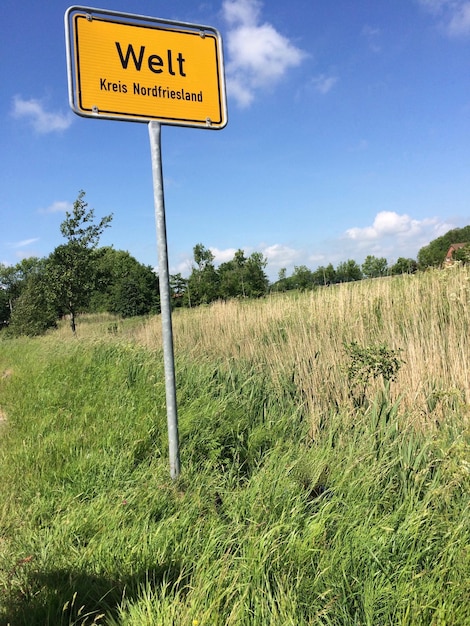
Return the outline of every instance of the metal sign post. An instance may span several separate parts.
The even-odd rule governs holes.
[[[217,130],[227,125],[227,114],[222,44],[218,31],[211,27],[79,6],[72,6],[65,12],[65,23],[69,102],[73,111],[82,117],[148,123],[150,139],[159,262],[159,273],[170,466],[171,478],[176,479],[180,472],[180,464],[173,339],[161,151],[161,124],[166,124]]]
[[[176,388],[171,310],[171,298],[169,277],[164,194],[161,151],[161,124],[152,120],[148,125],[150,140],[153,178],[155,213],[157,233],[157,239],[159,258],[159,278],[162,324],[162,336],[164,359],[167,417],[169,445],[170,475],[173,479],[177,478],[180,472],[180,464]]]

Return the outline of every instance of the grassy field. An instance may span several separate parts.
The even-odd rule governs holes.
[[[160,318],[119,321],[108,316],[80,319],[76,338],[66,325],[43,338],[0,341],[0,625],[210,626],[395,625],[470,626],[470,273],[457,269],[335,286],[304,294],[280,294],[254,302],[241,300],[174,312],[174,324],[182,472],[177,482],[169,477]]]

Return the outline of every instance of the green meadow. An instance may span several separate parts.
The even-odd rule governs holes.
[[[170,479],[160,317],[120,320],[109,316],[79,317],[75,337],[66,324],[40,338],[0,339],[0,624],[7,626],[119,626],[344,626],[470,626],[470,271],[457,268],[332,286],[305,293],[274,294],[261,300],[233,300],[173,313],[182,474],[176,481]]]

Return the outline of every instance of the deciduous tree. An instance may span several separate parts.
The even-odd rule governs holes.
[[[94,209],[88,209],[88,204],[84,201],[85,191],[80,191],[78,197],[73,206],[72,212],[67,212],[66,217],[60,227],[62,235],[67,239],[67,243],[57,247],[49,257],[48,270],[48,276],[51,289],[55,295],[57,306],[61,311],[70,315],[70,322],[73,333],[76,329],[76,314],[88,305],[91,294],[93,290],[95,278],[93,260],[93,251],[98,245],[101,234],[110,224],[112,220],[112,215],[105,216],[95,223]]]
[[[11,316],[10,331],[13,335],[24,335],[31,336],[40,335],[50,328],[55,327],[57,319],[57,312],[50,294],[47,281],[46,270],[38,271],[29,275],[25,280],[19,296],[15,302]],[[41,263],[43,269],[46,262],[44,259]]]
[[[193,247],[194,260],[197,266],[193,268],[188,281],[188,291],[191,295],[191,305],[206,304],[216,300],[219,296],[219,277],[214,265],[214,255],[207,247],[200,243]]]
[[[312,288],[314,284],[314,277],[313,272],[304,265],[299,266],[294,266],[294,271],[291,278],[291,281],[293,288],[299,289],[302,291]]]
[[[339,264],[336,269],[337,282],[350,282],[360,280],[362,279],[362,272],[360,267],[356,261],[350,259],[346,261]]]
[[[325,286],[327,285],[334,284],[337,280],[336,272],[331,262],[326,266],[319,266],[315,271],[313,275],[314,281],[316,285],[321,285]]]
[[[243,274],[244,282],[242,286],[243,290],[243,295],[250,297],[260,297],[266,294],[269,286],[269,281],[265,271],[267,265],[267,261],[261,252],[253,252],[246,261]]]
[[[95,274],[95,280],[89,307],[91,311],[106,311],[127,317],[159,312],[159,286],[158,277],[152,268],[140,263],[126,251],[116,250],[110,247],[105,247],[94,250],[93,259]]]
[[[375,278],[385,276],[387,272],[388,263],[386,258],[382,257],[379,258],[373,255],[368,255],[365,259],[362,265],[362,272],[365,278]]]
[[[181,273],[176,273],[178,274],[170,275],[170,285],[173,303],[173,307],[182,307],[184,299],[187,288],[187,280],[183,277]]]
[[[29,257],[12,266],[8,266],[0,263],[0,285],[7,299],[8,305],[7,320],[12,314],[15,302],[19,297],[23,289],[26,285],[27,280],[30,276],[43,270],[44,266],[43,262],[38,257]]]
[[[409,258],[399,257],[396,262],[396,263],[391,266],[390,270],[391,274],[395,275],[404,274],[414,274],[417,270],[417,266],[418,268],[417,262],[413,259]]]
[[[459,249],[454,252],[454,260],[460,262],[464,264],[470,264],[470,243],[466,245]]]

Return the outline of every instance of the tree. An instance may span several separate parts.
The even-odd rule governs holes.
[[[240,249],[236,251],[233,259],[220,265],[218,269],[219,283],[219,293],[220,297],[225,298],[235,297],[241,295],[246,296],[245,288],[247,264],[247,260],[243,250]]]
[[[150,266],[144,266],[136,263],[130,270],[126,277],[119,280],[113,293],[114,297],[108,311],[119,315],[124,318],[136,316],[146,315],[150,313],[156,313],[160,311],[158,290],[159,288],[158,278]]]
[[[93,252],[93,259],[95,279],[88,310],[95,311],[107,311],[125,317],[155,313],[159,312],[159,283],[157,275],[150,266],[146,266],[140,263],[126,251],[116,251],[111,247],[99,248]]]
[[[275,292],[284,292],[288,290],[292,289],[291,282],[291,277],[287,277],[287,268],[281,268],[278,273],[278,280],[271,286],[271,290]]]
[[[66,219],[61,223],[60,228],[62,235],[67,239],[69,244],[75,243],[87,249],[94,249],[98,246],[99,240],[104,229],[108,227],[113,218],[112,214],[101,218],[98,224],[94,224],[94,209],[87,209],[88,205],[84,200],[85,192],[81,190],[74,204],[72,213],[66,211]]]
[[[178,273],[174,275],[170,275],[170,285],[172,297],[173,307],[175,308],[183,306],[183,301],[187,288],[187,280],[183,278],[182,273]]]
[[[239,249],[235,253],[234,258],[232,262],[237,282],[237,293],[234,295],[239,295],[246,296],[246,287],[245,285],[247,276],[248,264],[243,250]]]
[[[42,334],[47,330],[56,326],[57,312],[52,299],[50,295],[47,283],[46,273],[42,271],[32,274],[26,279],[20,294],[15,303],[11,317],[10,332],[14,335],[22,335],[33,336]]]
[[[253,252],[247,260],[244,267],[243,278],[244,276],[244,284],[242,284],[243,291],[243,295],[250,297],[260,297],[266,294],[268,289],[269,283],[268,277],[264,271],[267,265],[267,261],[260,252]]]
[[[388,264],[386,258],[383,257],[379,258],[372,255],[368,255],[365,259],[362,265],[362,272],[365,278],[375,278],[380,277],[386,275],[387,271]]]
[[[8,295],[6,289],[0,286],[0,329],[8,325],[10,317],[11,312],[10,311]]]
[[[241,278],[232,259],[231,261],[225,262],[220,265],[218,269],[219,289],[219,296],[224,299],[236,297],[238,295],[242,293],[241,284]]]
[[[193,249],[195,265],[186,284],[183,299],[185,305],[194,306],[209,303],[220,298],[247,297],[259,297],[267,293],[269,281],[265,271],[267,261],[260,252],[255,252],[246,258],[244,251],[240,249],[235,252],[233,259],[223,263],[216,269],[214,265],[214,254],[202,244],[197,244]]]
[[[218,269],[219,281],[219,295],[224,298],[241,296],[246,297],[259,297],[263,295],[267,292],[269,281],[264,270],[268,263],[260,252],[254,252],[247,259],[243,250],[239,249],[235,253],[234,257],[231,261],[221,264]]]
[[[210,249],[206,248],[202,243],[199,243],[194,246],[193,250],[194,260],[198,267],[198,271],[202,272],[205,269],[213,264],[214,256]]]
[[[219,296],[219,277],[213,264],[214,256],[212,252],[200,243],[193,247],[194,260],[197,265],[192,271],[188,281],[188,292],[191,296],[191,305],[206,304],[216,300]]]
[[[391,266],[390,270],[391,274],[395,275],[404,274],[414,274],[417,270],[417,266],[418,268],[417,262],[413,259],[409,258],[399,257],[394,265]]]
[[[339,264],[336,269],[337,282],[350,282],[360,280],[362,279],[362,273],[360,268],[356,261],[350,259],[346,261]]]
[[[79,311],[84,309],[88,305],[95,282],[93,251],[97,246],[102,232],[109,226],[112,219],[112,214],[101,218],[98,223],[94,223],[94,209],[88,209],[88,204],[84,201],[85,191],[80,191],[71,213],[67,211],[66,216],[60,227],[62,235],[67,239],[67,243],[57,247],[49,257],[48,268],[48,276],[50,287],[55,295],[57,306],[61,312],[69,314],[72,332],[76,332],[76,317]]]
[[[15,302],[21,294],[22,290],[26,285],[27,279],[33,274],[43,270],[43,265],[40,259],[36,257],[29,257],[12,266],[7,266],[0,263],[0,286],[3,290],[3,297],[7,299],[8,307],[4,321],[8,321],[13,311]]]
[[[3,299],[6,303],[5,311],[2,315],[2,319],[6,325],[10,318],[13,308],[13,303],[19,295],[21,279],[19,278],[17,266],[8,266],[0,263],[0,286],[2,290]]]
[[[70,314],[70,323],[72,331],[76,333],[76,315],[88,306],[94,285],[94,271],[90,251],[77,243],[59,245],[48,258],[48,284],[53,295],[59,315]]]
[[[448,231],[445,235],[437,238],[419,250],[418,255],[418,261],[420,269],[424,269],[428,267],[437,267],[441,266],[451,245],[457,243],[470,243],[470,224],[462,228],[459,228]]]
[[[464,264],[470,264],[470,243],[455,251],[453,257],[455,261],[458,261]]]
[[[331,262],[326,267],[322,266],[318,267],[313,274],[313,279],[315,284],[324,286],[334,284],[337,280],[336,272]]]
[[[302,291],[312,288],[314,284],[314,277],[312,271],[308,269],[304,264],[300,266],[294,266],[294,271],[291,278],[292,283],[293,287]]]

